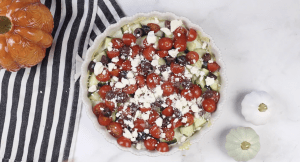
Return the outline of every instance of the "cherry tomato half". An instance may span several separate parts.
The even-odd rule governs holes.
[[[163,94],[164,96],[168,96],[174,93],[174,87],[172,83],[168,81],[164,82],[161,86],[162,90],[163,90]]]
[[[155,53],[155,48],[153,46],[150,46],[146,47],[143,51],[143,55],[147,60],[152,61],[153,57],[153,56]]]
[[[142,107],[141,106],[140,111],[144,113],[151,110],[151,108],[148,108]]]
[[[168,51],[164,50],[159,50],[161,51],[157,51],[158,56],[162,58],[168,56]]]
[[[128,33],[124,33],[126,34],[123,34],[123,41],[125,45],[130,46],[131,46],[131,43],[136,43],[136,37],[132,34]]]
[[[170,106],[166,108],[162,111],[162,114],[168,117],[168,116],[172,116],[174,112],[173,108]]]
[[[181,73],[183,73],[185,69],[185,67],[175,63],[171,63],[170,68],[172,72],[176,74]]]
[[[112,122],[107,126],[107,130],[111,131],[109,132],[113,137],[118,138],[122,136],[123,132],[121,124],[116,122]]]
[[[156,150],[160,152],[168,152],[169,151],[169,147],[167,143],[161,142],[158,144],[157,145]]]
[[[112,111],[113,111],[115,107],[115,103],[111,101],[107,100],[105,100],[105,104],[107,108],[108,108]]]
[[[145,140],[144,141],[144,145],[147,150],[153,150],[157,147],[155,145],[157,144],[157,140],[156,140],[152,138],[149,139]]]
[[[120,55],[120,51],[118,49],[114,49],[110,51],[108,51],[106,52],[108,57],[111,59],[115,57],[118,57]]]
[[[136,78],[136,81],[138,85],[139,88],[140,86],[140,88],[145,86],[145,81],[143,76],[139,75],[138,75],[134,78]]]
[[[127,93],[128,94],[134,94],[137,89],[137,85],[135,84],[131,84],[133,85],[129,85],[124,88],[123,87],[123,92]]]
[[[183,89],[181,92],[181,96],[182,96],[188,101],[192,101],[190,100],[194,99],[194,96],[189,89]]]
[[[156,120],[159,116],[158,112],[156,110],[152,110],[149,117],[148,122],[149,124],[153,125],[154,124]]]
[[[147,26],[150,27],[150,31],[154,31],[154,33],[158,32],[160,30],[160,26],[158,24],[152,23],[148,23]]]
[[[106,69],[102,71],[102,73],[96,76],[96,79],[101,82],[108,82],[106,81],[110,80],[110,75],[108,70]]]
[[[188,41],[193,41],[197,38],[197,34],[196,30],[195,30],[191,28],[190,27],[188,34],[187,42]]]
[[[172,39],[168,38],[169,37],[165,37],[160,39],[159,38],[158,45],[160,50],[170,50],[172,48],[173,44],[173,43]]]
[[[186,37],[187,31],[184,27],[181,26],[177,28],[173,33],[175,38]]]
[[[98,121],[100,125],[104,126],[108,126],[112,121],[113,120],[109,117],[106,117],[101,114],[98,116]]]
[[[174,135],[175,133],[173,129],[169,128],[165,128],[166,129],[163,129],[164,134],[165,132],[165,138],[163,138],[167,141],[170,141],[174,139]]]
[[[117,38],[113,38],[111,41],[114,48],[118,49],[124,46],[124,44],[122,40],[123,39]]]
[[[186,122],[185,126],[189,126],[193,124],[194,122],[194,116],[192,114],[188,113],[187,113],[182,117],[185,118],[186,117],[187,118],[187,122]]]
[[[118,144],[123,147],[131,147],[131,140],[123,136],[122,136],[118,138],[117,141]]]
[[[132,53],[131,58],[133,58],[137,55],[139,54],[141,49],[139,45],[135,45],[129,48],[133,49],[132,50]]]
[[[220,66],[215,62],[211,63],[209,63],[208,62],[207,67],[210,72],[214,72],[218,70],[219,68],[220,70]]]
[[[103,112],[99,109],[104,108],[105,108],[105,103],[99,103],[93,107],[93,112],[97,117]]]
[[[155,74],[156,73],[152,73],[148,75],[146,81],[147,79],[147,87],[148,85],[149,89],[152,89],[156,87],[156,85],[159,85],[160,83],[160,79],[159,75]]]
[[[134,128],[136,128],[138,132],[141,132],[145,129],[146,125],[144,120],[142,119],[136,119],[134,122]]]
[[[202,103],[202,106],[205,111],[210,112],[214,112],[216,109],[216,104],[214,100],[212,99],[204,99]]]
[[[107,92],[113,89],[112,88],[110,85],[103,85],[99,90],[98,92],[101,98],[104,99],[105,99],[106,95]]]
[[[193,51],[191,51],[187,53],[186,57],[187,59],[190,63],[190,64],[194,64],[195,63],[199,60],[199,56],[197,52]]]
[[[151,135],[155,138],[160,138],[160,134],[161,134],[160,128],[156,125],[155,125],[151,127],[149,131]]]
[[[181,52],[186,50],[187,44],[186,39],[182,38],[179,38],[175,40],[174,44],[174,48],[179,48],[178,51]]]
[[[192,92],[194,98],[199,98],[201,96],[202,92],[201,88],[197,85],[194,84],[191,89],[190,91]]]

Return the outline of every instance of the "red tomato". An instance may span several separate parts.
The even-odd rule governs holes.
[[[129,85],[124,88],[123,87],[123,92],[127,93],[128,94],[134,94],[137,89],[137,85],[135,84],[131,84],[133,85]]]
[[[182,117],[185,118],[186,117],[187,118],[187,122],[186,122],[185,126],[189,126],[193,124],[194,122],[194,116],[192,114],[188,113],[187,113]]]
[[[126,34],[123,34],[123,41],[125,45],[130,46],[131,46],[131,43],[136,43],[136,37],[132,34],[128,33],[124,33]]]
[[[210,112],[214,112],[216,109],[216,104],[214,100],[212,99],[204,99],[202,103],[202,106],[205,111]]]
[[[182,82],[183,80],[182,76],[174,75],[176,74],[171,74],[169,78],[169,81],[172,83],[178,82]],[[177,80],[177,78],[178,78],[178,79]]]
[[[113,137],[118,138],[122,136],[123,132],[121,124],[116,122],[112,122],[107,126],[107,130],[111,131],[109,132]]]
[[[143,52],[144,57],[148,60],[151,61],[153,58],[154,53],[155,55],[155,48],[153,46],[149,46],[145,48]]]
[[[176,74],[181,73],[183,73],[185,69],[185,67],[175,63],[171,63],[170,68],[172,72]]]
[[[214,72],[218,70],[219,68],[220,70],[220,66],[215,62],[211,63],[209,63],[208,62],[207,67],[210,72]]]
[[[157,54],[160,55],[158,56],[162,58],[168,56],[168,51],[164,50],[159,50],[161,51],[157,51]]]
[[[138,132],[141,132],[145,129],[146,125],[144,120],[142,119],[136,119],[134,122],[134,128],[136,128]]]
[[[160,138],[160,134],[161,134],[160,128],[156,125],[155,125],[151,127],[149,131],[151,135],[155,138]]]
[[[172,102],[172,100],[168,98],[166,100],[166,104],[169,106],[171,106]]]
[[[187,101],[192,101],[190,100],[194,99],[194,96],[189,89],[183,89],[181,92],[181,97],[182,95],[185,99],[186,98]]]
[[[115,106],[114,102],[107,100],[105,100],[105,104],[107,108],[109,108],[112,112],[114,110]]]
[[[194,84],[191,89],[192,95],[193,93],[194,98],[199,98],[201,96],[202,92],[201,88],[197,85]]]
[[[118,49],[124,46],[124,44],[122,40],[123,39],[118,38],[114,38],[111,40],[113,47]]]
[[[157,147],[155,145],[157,144],[157,140],[156,140],[152,138],[149,139],[145,140],[144,141],[144,145],[147,150],[153,150]]]
[[[174,44],[174,48],[179,48],[178,51],[181,52],[186,50],[187,42],[186,44],[186,39],[180,38],[179,38],[175,40]]]
[[[105,108],[105,103],[99,103],[93,107],[93,112],[97,117],[103,112],[99,109],[104,108]]]
[[[163,94],[164,96],[168,96],[174,93],[174,87],[172,83],[168,81],[164,82],[161,86],[162,90],[163,90]]]
[[[197,38],[197,34],[196,30],[192,29],[189,29],[189,31],[187,41],[193,41]]]
[[[146,37],[143,41],[143,45],[145,48],[151,46],[153,44],[148,44]]]
[[[101,82],[105,82],[109,80],[110,80],[110,76],[109,71],[105,69],[106,70],[102,70],[104,71],[100,74],[96,76],[96,79]]]
[[[141,49],[139,45],[135,45],[129,48],[133,49],[132,50],[132,53],[131,58],[133,58],[137,55],[139,54]]]
[[[148,23],[147,26],[150,27],[151,32],[152,31],[154,31],[154,33],[158,32],[160,30],[160,26],[154,23]]]
[[[213,96],[210,98],[214,100],[216,104],[217,104],[220,98],[220,94],[218,92],[214,91],[211,92],[213,92]]]
[[[127,138],[126,138],[123,136],[122,136],[118,138],[117,141],[118,144],[123,147],[131,147],[131,140]]]
[[[164,115],[167,116],[172,116],[174,112],[173,108],[170,106],[166,108],[162,111],[163,116]]]
[[[175,38],[186,37],[187,31],[184,27],[181,26],[177,28],[173,33]]]
[[[154,110],[152,110],[149,117],[148,122],[149,124],[153,125],[154,124],[156,120],[159,116],[158,112]]]
[[[140,107],[140,111],[144,113],[151,110],[151,108],[143,108],[145,107],[141,108]]]
[[[104,126],[108,126],[112,121],[113,120],[109,117],[106,117],[101,114],[98,116],[98,121],[100,125]]]
[[[105,99],[106,93],[111,90],[112,90],[112,87],[108,85],[105,85],[101,87],[98,92],[101,98],[104,99]]]
[[[187,59],[190,63],[190,64],[194,64],[195,63],[199,60],[199,56],[197,52],[193,51],[191,51],[187,53],[186,57]]]
[[[152,89],[156,87],[156,85],[159,85],[160,83],[160,79],[159,75],[155,74],[156,73],[152,73],[148,75],[147,78],[147,87],[148,85],[149,89]]]
[[[181,121],[181,119],[180,119],[175,122],[174,123],[175,119],[173,119],[171,120],[172,126],[173,130],[174,129],[179,127],[183,125]]]
[[[156,149],[157,151],[162,152],[168,152],[169,151],[169,147],[167,143],[161,142],[157,145]]]
[[[145,86],[145,81],[143,76],[139,75],[136,76],[136,81],[138,85],[139,88],[140,86],[140,88]]]
[[[166,129],[163,129],[163,131],[165,134],[165,138],[163,138],[167,141],[170,141],[174,139],[174,134],[175,134],[173,129],[168,128],[164,128]]]
[[[119,69],[114,69],[108,73],[110,73],[110,75],[118,77],[120,73],[121,70]]]
[[[115,57],[118,57],[120,55],[120,51],[118,49],[114,49],[111,51],[107,51],[107,56],[111,59]]]
[[[119,61],[115,63],[118,67],[121,67],[124,61],[123,60],[119,58]]]
[[[129,60],[127,60],[123,62],[122,65],[122,70],[128,71],[131,70],[131,61]]]
[[[165,37],[160,39],[159,38],[158,45],[160,50],[170,50],[172,48],[173,44],[173,43],[172,39]]]

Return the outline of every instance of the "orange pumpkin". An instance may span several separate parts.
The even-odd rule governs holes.
[[[41,4],[40,0],[0,0],[0,69],[3,68],[9,71],[17,71],[22,68],[35,66],[37,64],[42,61],[45,56],[46,48],[50,47],[52,43],[53,39],[51,35],[54,25],[53,18],[50,11],[45,5]]]

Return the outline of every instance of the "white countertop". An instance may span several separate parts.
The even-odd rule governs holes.
[[[228,81],[227,98],[222,116],[216,123],[213,130],[208,133],[198,144],[192,145],[188,151],[177,152],[171,156],[150,157],[144,156],[138,156],[120,150],[103,139],[101,134],[95,130],[92,123],[87,116],[84,107],[82,111],[74,158],[76,162],[86,161],[93,162],[141,161],[146,162],[160,161],[167,162],[199,162],[234,162],[232,158],[227,155],[225,148],[225,137],[231,128],[242,126],[252,127],[260,136],[261,144],[261,149],[257,156],[249,162],[300,162],[300,93],[300,23],[300,0],[294,0],[253,0],[249,1],[231,0],[202,1],[198,0],[139,0],[116,0],[127,15],[131,16],[138,12],[148,12],[153,10],[172,12],[179,16],[184,16],[202,27],[205,32],[212,36],[216,44],[220,49],[226,64]],[[277,110],[268,124],[261,126],[255,126],[245,121],[240,111],[240,104],[244,96],[253,90],[265,90],[275,98]]]

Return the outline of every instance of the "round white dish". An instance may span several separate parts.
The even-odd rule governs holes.
[[[171,20],[178,19],[182,20],[187,27],[195,29],[201,31],[202,35],[210,39],[209,45],[211,46],[211,50],[213,54],[215,54],[217,61],[221,68],[220,70],[221,80],[221,86],[220,93],[221,97],[216,111],[212,115],[211,122],[211,126],[206,126],[191,137],[187,140],[190,144],[194,144],[204,138],[207,133],[212,129],[217,120],[221,115],[224,108],[223,106],[226,99],[227,79],[225,72],[226,71],[225,64],[222,59],[221,53],[210,36],[204,32],[202,28],[197,25],[192,23],[191,21],[184,17],[177,16],[173,13],[167,12],[162,13],[162,12],[153,11],[148,13],[139,13],[133,16],[129,17],[125,17],[121,19],[118,23],[111,25],[100,35],[96,37],[92,46],[88,50],[84,61],[81,68],[81,79],[80,81],[82,98],[86,112],[93,123],[96,130],[100,132],[107,141],[113,144],[121,150],[128,151],[136,155],[158,156],[161,155],[170,155],[180,150],[180,145],[176,145],[171,147],[169,152],[163,153],[156,151],[149,151],[145,149],[141,150],[138,150],[132,147],[130,148],[125,148],[118,145],[117,140],[108,133],[105,127],[99,124],[97,118],[94,114],[92,110],[92,105],[88,97],[88,90],[87,86],[88,80],[87,68],[91,60],[93,53],[98,50],[101,42],[108,36],[118,30],[124,25],[133,21],[140,17],[151,17],[155,16],[161,19],[167,19]]]

